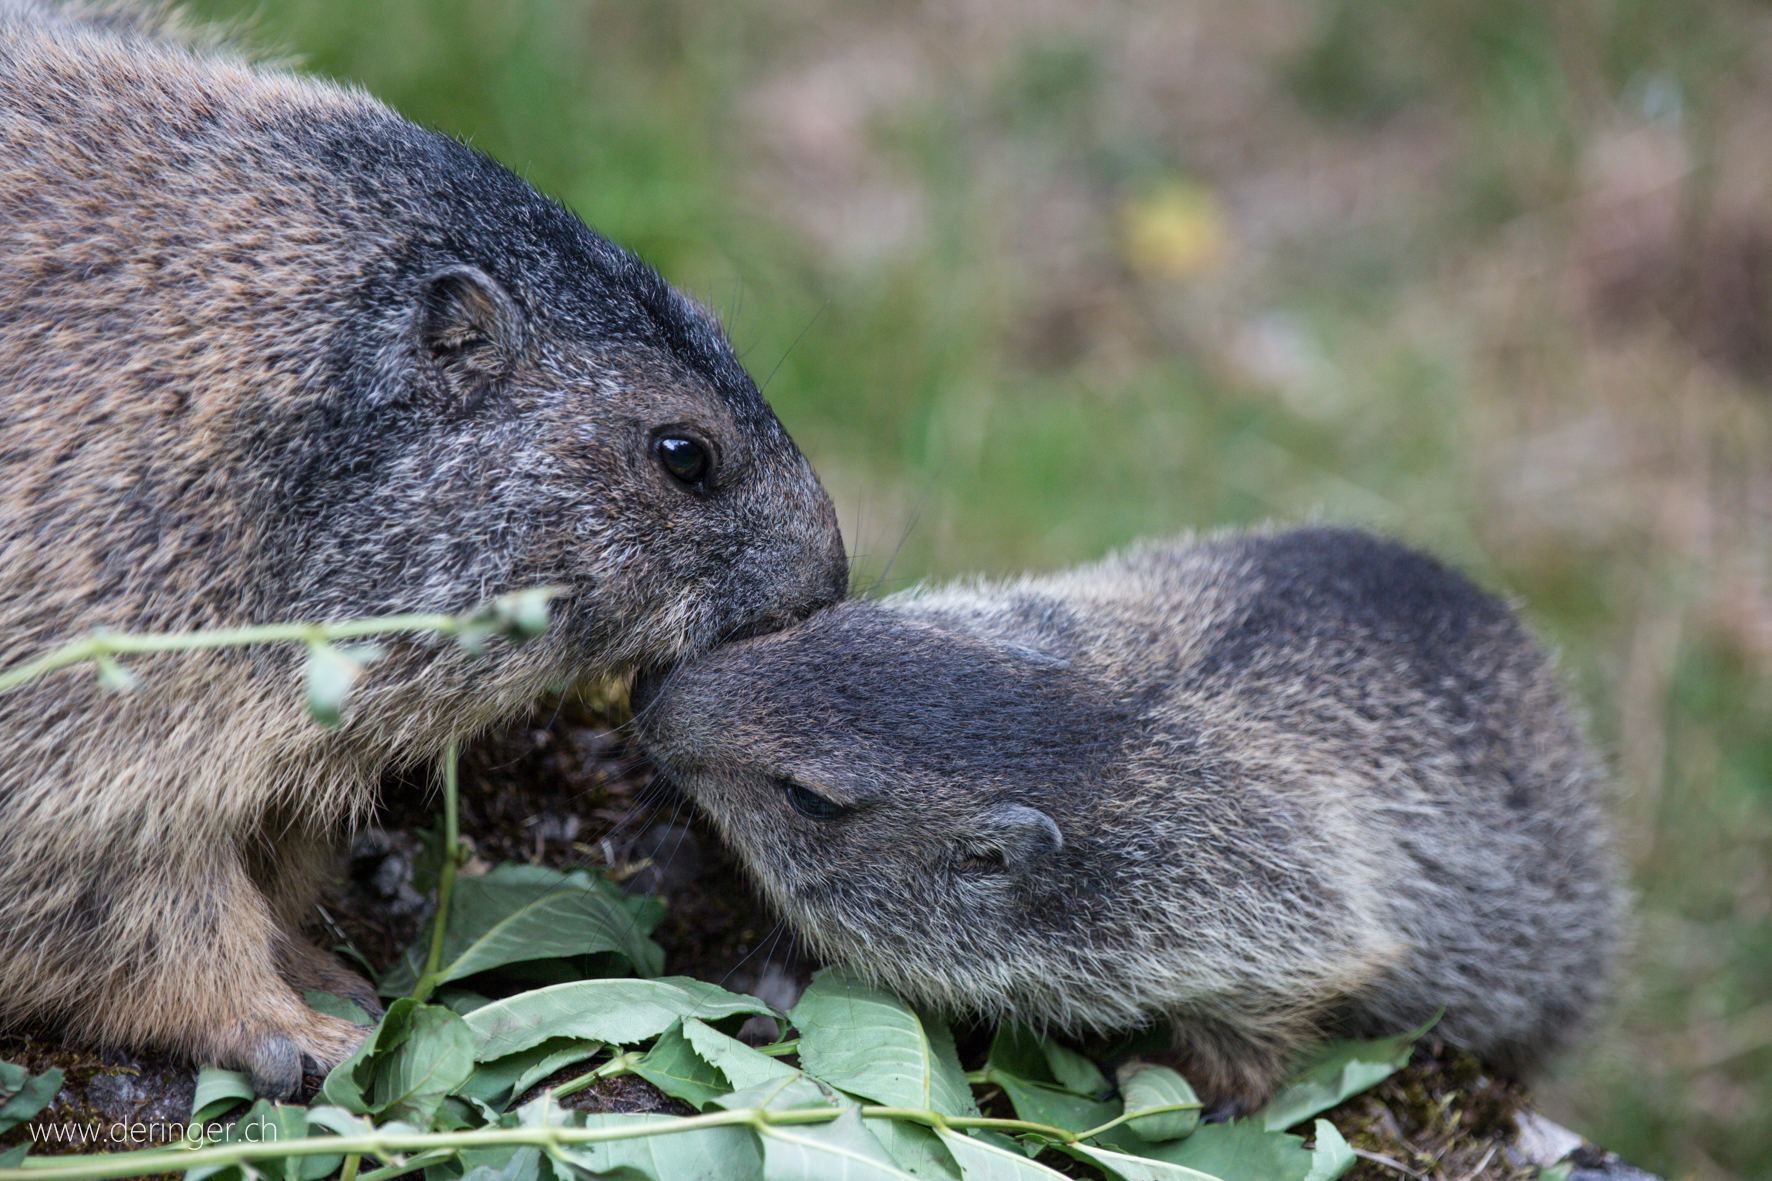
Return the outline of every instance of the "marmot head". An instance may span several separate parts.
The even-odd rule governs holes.
[[[335,206],[320,234],[342,234],[352,270],[288,295],[298,306],[263,310],[266,328],[300,324],[316,335],[264,358],[268,367],[302,366],[295,386],[274,399],[248,397],[237,420],[259,495],[255,585],[288,592],[265,616],[303,618],[420,610],[463,610],[498,593],[546,583],[565,587],[554,629],[540,645],[554,664],[587,671],[675,659],[727,639],[780,627],[844,596],[848,569],[833,507],[812,471],[735,357],[711,315],[507,170],[450,139],[371,112],[301,128],[302,149],[326,161],[319,199]],[[325,189],[345,184],[353,201]]]
[[[1063,1024],[1073,1014],[1100,945],[1121,940],[1131,909],[1114,916],[1141,874],[1103,837],[1121,806],[1107,786],[1120,771],[1121,749],[1131,733],[1127,710],[1063,664],[1038,653],[905,618],[873,604],[852,600],[785,631],[725,646],[668,674],[644,674],[631,699],[641,740],[667,776],[709,814],[769,896],[822,955],[851,964],[914,998],[956,1009],[1028,1013]]]

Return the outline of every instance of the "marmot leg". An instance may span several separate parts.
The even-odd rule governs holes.
[[[67,1006],[72,1032],[102,1043],[160,1047],[203,1062],[248,1072],[259,1095],[283,1099],[300,1086],[304,1060],[321,1073],[348,1057],[364,1039],[366,1029],[310,1010],[282,974],[288,940],[283,924],[229,849],[217,860],[186,860],[170,874],[158,873],[133,880],[114,910],[107,970],[88,975],[80,986],[62,990],[74,1003]]]

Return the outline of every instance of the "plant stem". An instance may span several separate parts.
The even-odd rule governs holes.
[[[103,656],[199,650],[288,641],[311,643],[395,633],[430,632],[455,635],[461,628],[460,618],[445,614],[409,614],[323,625],[303,624],[277,624],[164,635],[97,632],[0,674],[0,693],[4,693],[48,673]]]
[[[1090,1139],[1131,1120],[1148,1115],[1157,1115],[1180,1111],[1199,1111],[1203,1105],[1199,1101],[1188,1103],[1181,1103],[1149,1107],[1127,1112],[1103,1125],[1076,1134],[1078,1140]]]
[[[562,1098],[583,1090],[599,1079],[629,1073],[633,1065],[642,1055],[637,1052],[616,1054],[610,1061],[553,1089],[550,1094],[557,1101]]]
[[[415,1167],[414,1159],[396,1160],[398,1153],[452,1153],[462,1149],[534,1145],[546,1149],[745,1124],[761,1131],[770,1126],[830,1122],[847,1109],[823,1106],[778,1111],[760,1108],[719,1111],[638,1125],[597,1128],[544,1127],[494,1128],[446,1132],[377,1132],[348,1136],[316,1136],[278,1143],[239,1142],[198,1148],[159,1149],[72,1158],[29,1158],[16,1168],[0,1168],[0,1181],[104,1181],[256,1160],[323,1155],[371,1156],[388,1166],[359,1177],[359,1181],[388,1178]],[[1058,1142],[1072,1142],[1080,1137],[1063,1129],[1016,1120],[953,1116],[922,1109],[863,1105],[859,1110],[865,1117],[906,1119],[938,1130],[971,1127],[1036,1134]]]
[[[432,937],[423,972],[413,988],[412,998],[422,1003],[426,1000],[439,982],[450,903],[460,852],[458,792],[459,781],[457,741],[451,738],[442,756],[443,772],[444,833],[439,868],[436,909],[434,914]]]

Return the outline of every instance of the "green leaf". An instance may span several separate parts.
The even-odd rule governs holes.
[[[652,1049],[634,1063],[631,1070],[666,1094],[686,1102],[699,1111],[704,1109],[715,1099],[731,1092],[733,1087],[721,1071],[705,1059],[684,1035],[682,1022],[677,1022],[661,1034]]]
[[[454,1093],[459,1096],[479,1101],[500,1112],[536,1083],[566,1066],[591,1058],[603,1048],[604,1043],[577,1039],[551,1039],[527,1050],[479,1065],[464,1085]]]
[[[352,1113],[342,1108],[323,1104],[318,1104],[307,1109],[310,1131],[317,1127],[342,1136],[352,1136],[370,1134],[375,1130],[373,1122],[364,1116]]]
[[[364,671],[364,665],[382,655],[381,649],[374,645],[360,645],[347,649],[341,649],[324,641],[309,642],[305,670],[306,701],[310,715],[318,723],[331,727],[340,724],[344,705],[354,684]]]
[[[1314,1122],[1315,1146],[1312,1151],[1313,1163],[1305,1181],[1335,1181],[1352,1166],[1357,1158],[1353,1150],[1330,1121],[1319,1119]]]
[[[499,596],[492,604],[494,617],[504,629],[507,637],[518,643],[543,635],[549,626],[549,601],[565,592],[563,587],[545,586]]]
[[[9,1063],[0,1063],[0,1111],[0,1133],[8,1130],[35,1116],[52,1102],[64,1082],[64,1072],[59,1068],[52,1068],[33,1078],[24,1067]]]
[[[373,1026],[377,1019],[364,1008],[352,1001],[329,992],[307,989],[303,994],[304,1001],[310,1009],[322,1014],[339,1018],[361,1026]]]
[[[1098,1066],[1080,1053],[1048,1038],[1040,1039],[1040,1046],[1054,1078],[1061,1088],[1076,1094],[1100,1098],[1110,1093],[1111,1088]]]
[[[864,1117],[864,1123],[899,1166],[916,1177],[944,1181],[960,1181],[961,1175],[957,1162],[932,1129],[908,1120]]]
[[[772,1080],[754,1087],[724,1095],[715,1100],[716,1105],[729,1110],[740,1110],[750,1108],[767,1108],[775,1110],[790,1110],[804,1108],[831,1108],[844,1106],[845,1102],[833,1091],[801,1072],[796,1072],[792,1077]]]
[[[699,1056],[721,1072],[735,1090],[742,1090],[794,1076],[801,1072],[786,1063],[762,1053],[740,1041],[719,1032],[696,1018],[688,1017],[682,1023],[683,1034]]]
[[[837,1088],[885,1105],[927,1109],[950,1115],[974,1115],[978,1113],[945,1022],[924,1022],[917,1013],[892,994],[872,987],[839,969],[828,969],[816,978],[788,1016],[800,1033],[799,1054],[802,1067],[813,1076]]]
[[[1059,1150],[1079,1159],[1090,1161],[1098,1166],[1116,1181],[1220,1181],[1212,1175],[1193,1169],[1143,1156],[1117,1152],[1081,1142],[1056,1146]]]
[[[864,1124],[858,1109],[851,1107],[831,1123],[765,1126],[761,1131],[764,1159],[764,1174],[768,1181],[913,1181],[915,1175],[901,1168]]]
[[[1119,1077],[1124,1109],[1127,1114],[1144,1109],[1192,1105],[1181,1109],[1135,1117],[1127,1121],[1131,1130],[1146,1141],[1157,1142],[1182,1138],[1191,1134],[1199,1123],[1200,1103],[1192,1088],[1180,1074],[1169,1068],[1153,1063],[1130,1063],[1120,1071]]]
[[[123,694],[132,693],[139,685],[139,680],[135,675],[107,654],[98,654],[93,657],[98,681],[101,687],[108,691]]]
[[[542,1181],[542,1152],[535,1145],[492,1149],[469,1149],[459,1153],[461,1164],[468,1170],[462,1174],[460,1181]]]
[[[1029,1158],[1023,1153],[980,1138],[949,1130],[939,1133],[939,1137],[958,1163],[966,1181],[1054,1181],[1063,1175]]]
[[[24,1162],[28,1152],[28,1145],[18,1145],[0,1152],[0,1168],[16,1168],[21,1166]]]
[[[1340,1041],[1329,1043],[1289,1082],[1259,1114],[1269,1130],[1283,1130],[1332,1107],[1351,1096],[1375,1085],[1408,1064],[1415,1042],[1439,1020],[1439,1014],[1416,1030],[1384,1039],[1368,1041]]]
[[[1031,1082],[1055,1085],[1072,1093],[1100,1099],[1109,1094],[1112,1088],[1097,1066],[1085,1056],[1016,1022],[1008,1021],[999,1025],[988,1055],[987,1066],[994,1067]]]
[[[772,1009],[754,998],[733,994],[712,984],[681,977],[669,977],[653,980],[613,978],[558,984],[494,1002],[472,1012],[464,1020],[474,1036],[476,1060],[489,1061],[530,1048],[550,1038],[567,1037],[628,1045],[658,1036],[682,1017],[693,1016],[708,1022],[736,1016],[775,1015]]]
[[[429,1129],[443,1099],[465,1083],[473,1069],[474,1037],[461,1017],[441,1006],[419,1004],[406,997],[392,1003],[385,1017],[359,1050],[329,1074],[322,1090],[328,1102],[355,1113],[406,1121],[421,1129]]]
[[[1138,1155],[1178,1165],[1227,1181],[1305,1181],[1313,1166],[1313,1154],[1303,1148],[1300,1137],[1268,1130],[1252,1120],[1223,1124],[1202,1124],[1186,1139],[1141,1146]]]
[[[260,1100],[239,1120],[227,1129],[221,1143],[245,1143],[257,1145],[272,1145],[306,1138],[309,1133],[309,1113],[305,1107]],[[343,1160],[342,1154],[332,1155],[269,1157],[254,1161],[250,1168],[229,1164],[192,1168],[185,1175],[187,1181],[241,1177],[261,1177],[275,1181],[317,1181],[338,1170]]]
[[[650,1181],[761,1181],[763,1174],[762,1151],[755,1133],[745,1126],[725,1126],[642,1136],[630,1139],[559,1146],[551,1154],[577,1167],[599,1175],[625,1170]],[[570,1124],[593,1129],[668,1125],[677,1122],[677,1117],[633,1114],[595,1113],[572,1118]]]
[[[244,1103],[251,1103],[256,1094],[246,1073],[219,1069],[212,1066],[204,1066],[199,1070],[194,1095],[191,1122],[201,1124],[217,1119]]]
[[[1002,1088],[1014,1107],[1017,1117],[1025,1121],[1053,1126],[1075,1133],[1080,1133],[1109,1123],[1123,1114],[1120,1105],[1073,1094],[1055,1087],[1031,1082],[995,1068],[987,1068],[986,1079]],[[1143,1140],[1123,1124],[1110,1129],[1097,1138],[1100,1143],[1131,1152],[1141,1152],[1146,1144]]]
[[[663,950],[648,937],[644,917],[605,880],[581,871],[564,873],[537,866],[500,866],[484,875],[456,879],[445,936],[439,984],[512,964],[609,952],[621,957],[643,976],[662,971]],[[431,945],[430,925],[385,976],[380,987],[384,996],[399,996],[411,991]]]

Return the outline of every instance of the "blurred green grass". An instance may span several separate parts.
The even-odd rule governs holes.
[[[1620,772],[1619,822],[1642,897],[1639,948],[1608,1026],[1542,1093],[1552,1113],[1646,1167],[1681,1177],[1772,1176],[1772,425],[1759,335],[1772,341],[1772,280],[1753,268],[1772,232],[1772,72],[1769,10],[1750,1],[1586,0],[1552,6],[1519,0],[1275,0],[1219,5],[760,3],[396,0],[352,6],[295,0],[248,10],[234,0],[203,0],[206,15],[249,18],[249,40],[281,48],[502,160],[711,305],[838,501],[861,585],[899,586],[922,577],[1060,566],[1147,535],[1318,515],[1368,525],[1436,549],[1512,597],[1557,645]]]

